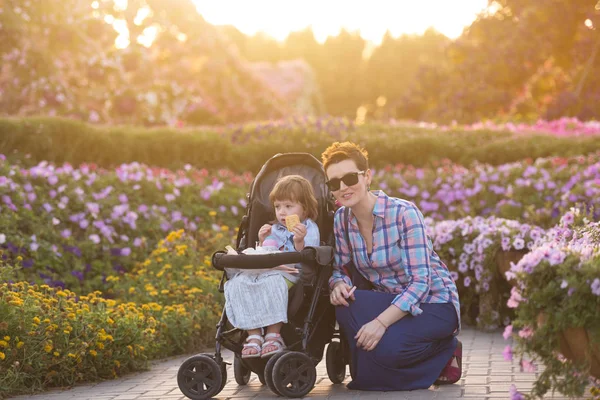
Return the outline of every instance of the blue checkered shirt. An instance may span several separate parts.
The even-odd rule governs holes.
[[[337,210],[334,219],[335,245],[336,247],[333,274],[329,281],[330,288],[342,280],[352,287],[351,279],[344,271],[344,266],[353,260],[357,270],[374,285],[377,291],[397,294],[392,303],[400,309],[415,316],[422,313],[420,303],[453,303],[460,322],[460,307],[457,289],[447,267],[433,249],[432,242],[427,235],[422,213],[414,204],[409,201],[388,196],[382,191],[374,191],[377,198],[373,212],[374,218],[372,255],[368,255],[365,241],[360,233],[357,220],[349,209],[348,234],[352,249],[352,257],[344,233],[344,206]]]

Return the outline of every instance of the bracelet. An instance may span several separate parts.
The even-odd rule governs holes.
[[[380,317],[376,317],[375,320],[376,320],[382,325],[383,325],[386,330],[390,327],[389,326],[383,323],[379,318]]]

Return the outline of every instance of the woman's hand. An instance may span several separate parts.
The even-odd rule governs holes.
[[[349,306],[347,299],[354,300],[355,298],[353,291],[349,285],[342,281],[339,281],[334,287],[330,295],[330,300],[331,304],[335,306],[339,305],[343,305],[347,307]]]
[[[366,351],[371,351],[375,349],[387,329],[377,318],[362,326],[354,338],[357,339],[357,347],[365,350]]]
[[[258,234],[260,246],[262,244],[268,235],[271,233],[272,225],[268,224],[265,224],[260,228]]]

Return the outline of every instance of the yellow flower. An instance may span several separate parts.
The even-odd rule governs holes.
[[[129,290],[129,294],[131,294],[135,293],[136,289],[135,287],[130,287]]]
[[[64,291],[60,290],[56,292],[56,295],[60,297],[63,297],[64,298],[68,296],[68,294]]]
[[[6,341],[2,340],[0,340],[0,348],[6,348],[8,347],[8,343]]]
[[[44,350],[48,353],[49,353],[53,350],[53,346],[50,344],[46,344],[44,348]]]
[[[216,216],[217,214],[217,212],[215,211],[210,211],[209,214],[211,216]]]
[[[94,357],[98,356],[97,355],[97,352],[94,350],[90,350],[89,353],[91,355]]]
[[[68,353],[68,357],[72,358],[76,358],[77,356],[76,355],[72,353]]]
[[[4,353],[2,352],[0,352],[0,360],[4,360],[6,357]]]
[[[8,342],[8,340],[9,342],[11,338],[9,337],[11,336],[5,336],[3,339]]]
[[[59,357],[60,355],[60,353],[55,351],[53,354],[55,357]]]
[[[24,342],[20,341],[19,341],[16,346],[18,348],[16,349],[20,349],[24,346]]]
[[[221,228],[221,230],[225,232],[229,231],[229,227],[225,225],[222,225]]]

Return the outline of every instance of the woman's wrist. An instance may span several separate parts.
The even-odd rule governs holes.
[[[385,324],[379,317],[379,316],[374,319],[376,320],[387,330],[389,327],[389,325]]]

